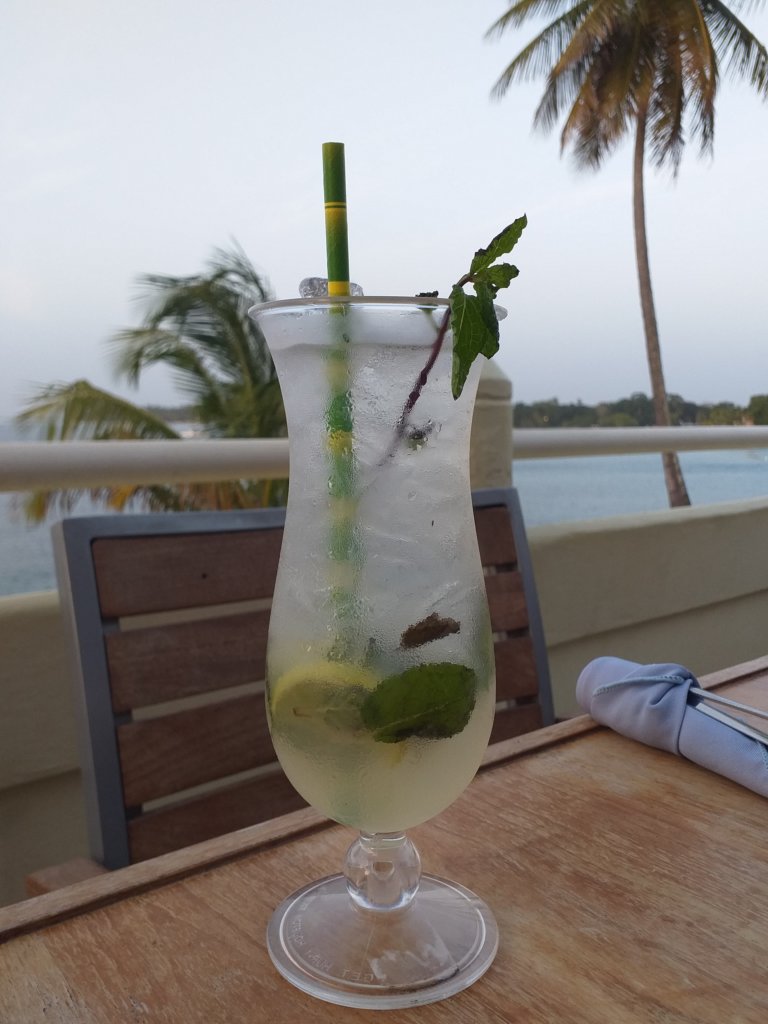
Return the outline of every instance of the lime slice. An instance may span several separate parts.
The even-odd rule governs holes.
[[[288,728],[304,722],[322,722],[329,727],[337,730],[356,731],[363,727],[360,710],[363,700],[378,684],[379,680],[371,671],[361,666],[341,662],[318,661],[294,667],[279,677],[270,689],[270,707],[273,725]]]

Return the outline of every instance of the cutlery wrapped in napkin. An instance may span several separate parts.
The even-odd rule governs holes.
[[[630,738],[679,755],[744,786],[764,796],[768,796],[768,746],[727,723],[728,715],[719,715],[720,721],[710,717],[698,694],[698,682],[691,672],[677,664],[640,664],[613,657],[602,657],[589,662],[577,680],[576,697],[581,708],[599,722]]]

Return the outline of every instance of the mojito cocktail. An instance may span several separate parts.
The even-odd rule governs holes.
[[[404,404],[430,356],[446,310],[445,300],[347,298],[268,303],[253,311],[272,352],[283,391],[290,439],[290,486],[283,545],[270,622],[266,695],[272,738],[284,771],[305,799],[324,814],[363,833],[350,851],[345,873],[288,900],[270,934],[270,950],[279,969],[297,984],[320,997],[357,1006],[404,1005],[436,999],[466,986],[486,968],[495,949],[495,925],[483,904],[460,887],[419,875],[418,856],[403,831],[438,814],[464,790],[479,766],[491,730],[495,697],[492,636],[474,525],[468,471],[469,435],[479,364],[475,364],[458,401],[451,396],[451,340],[435,356],[415,403],[404,416]],[[442,925],[454,915],[470,933],[468,937]],[[370,950],[365,969],[355,967],[362,947]],[[329,935],[345,936],[329,946]]]

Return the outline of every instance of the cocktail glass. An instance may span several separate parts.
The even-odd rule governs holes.
[[[447,302],[436,299],[334,297],[265,303],[251,311],[273,355],[285,402],[290,444],[290,481],[284,537],[269,629],[266,699],[273,742],[284,771],[299,793],[320,812],[361,832],[348,851],[343,873],[314,881],[286,899],[275,911],[268,928],[269,952],[278,970],[294,985],[324,1000],[357,1007],[400,1007],[440,1000],[470,985],[487,970],[497,950],[498,930],[487,905],[463,886],[421,872],[418,852],[404,831],[439,814],[458,797],[473,778],[488,742],[494,713],[495,685],[492,635],[473,520],[468,465],[472,409],[480,368],[476,362],[458,401],[451,394],[451,337],[438,352],[435,343]]]

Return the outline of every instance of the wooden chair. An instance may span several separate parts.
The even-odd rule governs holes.
[[[53,528],[60,599],[74,640],[81,761],[92,859],[40,870],[27,878],[27,892],[34,895],[106,869],[118,868],[291,811],[305,804],[280,769],[269,736],[262,694],[269,610],[283,533],[284,510],[267,509],[241,512],[116,515],[69,518]],[[515,490],[477,491],[474,496],[475,517],[495,639],[499,699],[491,742],[535,729],[553,721],[547,659],[522,516]]]

